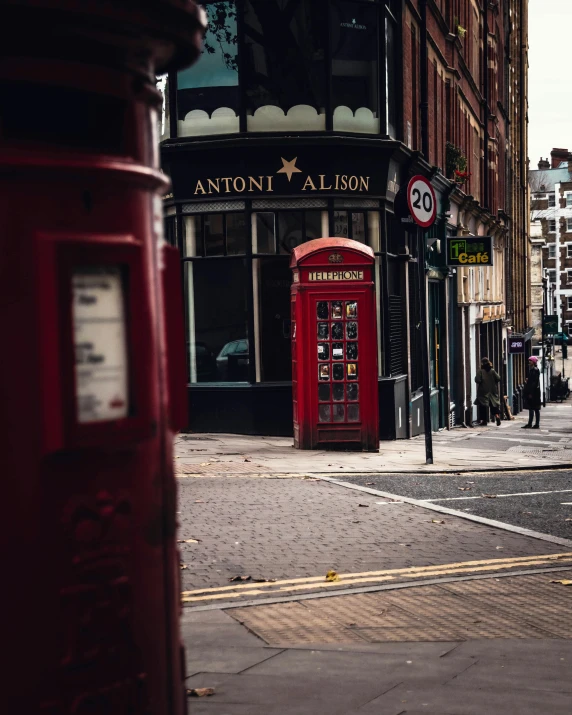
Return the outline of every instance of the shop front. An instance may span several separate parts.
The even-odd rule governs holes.
[[[172,180],[172,192],[164,198],[168,241],[180,248],[185,295],[188,384],[192,430],[281,435],[292,435],[292,368],[290,299],[291,273],[289,265],[293,249],[309,240],[324,237],[350,238],[373,249],[377,332],[376,344],[379,382],[380,434],[391,438],[408,437],[406,265],[408,256],[406,235],[392,213],[393,201],[399,186],[401,163],[408,157],[397,142],[336,137],[275,142],[269,138],[251,137],[226,146],[226,142],[216,142],[216,148],[193,142],[163,144],[163,167]]]

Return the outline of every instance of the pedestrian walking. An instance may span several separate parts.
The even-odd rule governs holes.
[[[495,416],[497,426],[501,425],[499,391],[498,385],[501,379],[498,373],[494,369],[492,364],[488,358],[484,357],[481,361],[481,366],[476,375],[475,380],[477,384],[477,397],[474,403],[478,406],[479,414],[479,425],[487,426],[490,412]]]
[[[541,403],[540,372],[537,365],[538,361],[538,357],[532,355],[528,360],[529,371],[524,386],[524,407],[528,409],[529,413],[528,423],[522,428],[530,428],[539,429]],[[533,417],[535,417],[535,423],[533,426]]]

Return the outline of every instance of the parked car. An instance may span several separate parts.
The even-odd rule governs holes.
[[[224,345],[216,359],[218,375],[218,379],[222,381],[245,381],[248,379],[249,365],[249,345],[247,339],[240,339],[229,342]]]
[[[194,353],[196,357],[196,378],[198,382],[202,382],[217,381],[217,364],[214,354],[206,344],[201,342],[196,342],[194,345]],[[189,346],[187,346],[187,355],[190,355]]]

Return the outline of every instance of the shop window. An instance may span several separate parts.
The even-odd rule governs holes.
[[[185,227],[185,236],[184,245],[186,257],[201,256],[208,256],[242,255],[246,253],[247,235],[247,229],[245,215],[242,211],[235,213],[219,213],[185,217],[184,221]]]
[[[292,280],[292,273],[287,258],[275,256],[257,260],[255,294],[257,298],[257,332],[259,339],[258,372],[261,380],[265,382],[287,381],[291,380],[291,338],[290,291]]]
[[[190,382],[227,382],[248,381],[250,365],[247,325],[247,274],[245,261],[233,259],[224,261],[204,259],[186,263],[187,323],[187,345],[189,360]]]
[[[334,211],[334,237],[346,237],[365,244],[367,243],[368,213],[364,212],[342,211]]]
[[[295,247],[305,242],[322,236],[322,211],[292,211],[290,212],[280,212],[278,215],[277,227],[278,225],[278,252],[284,254],[290,254]]]
[[[237,10],[234,2],[203,2],[208,16],[208,28],[205,36],[203,52],[198,63],[187,69],[180,71],[177,76],[178,90],[177,98],[179,136],[192,136],[239,132],[238,108],[239,104],[238,74]]]
[[[253,253],[270,254],[276,253],[276,224],[274,212],[261,212],[253,215]]]
[[[247,130],[252,131],[325,130],[325,120],[326,68],[325,63],[326,29],[323,18],[327,16],[326,0],[299,0],[295,2],[285,2],[281,0],[246,0],[244,22],[244,83],[247,101]]]
[[[332,0],[330,15],[330,31],[332,46],[332,84],[333,126],[335,130],[369,133],[379,133],[378,78],[378,7],[375,3],[352,2],[345,0]]]

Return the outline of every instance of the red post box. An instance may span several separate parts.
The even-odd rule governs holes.
[[[181,715],[185,710],[183,659],[179,633],[179,557],[176,545],[176,491],[172,463],[172,436],[185,423],[185,378],[178,262],[163,245],[161,196],[169,185],[158,166],[157,127],[161,98],[155,87],[156,74],[193,62],[197,57],[205,24],[195,3],[178,0],[129,0],[114,3],[91,0],[3,0],[0,36],[0,321],[3,337],[0,352],[0,475],[3,497],[1,525],[3,645],[1,710],[24,715],[144,714]]]
[[[378,424],[377,345],[375,296],[373,279],[374,257],[372,249],[353,240],[337,238],[322,238],[310,241],[294,249],[291,261],[293,272],[292,299],[292,369],[294,436],[295,446],[304,449],[314,449],[326,446],[356,447],[366,451],[379,451]]]

